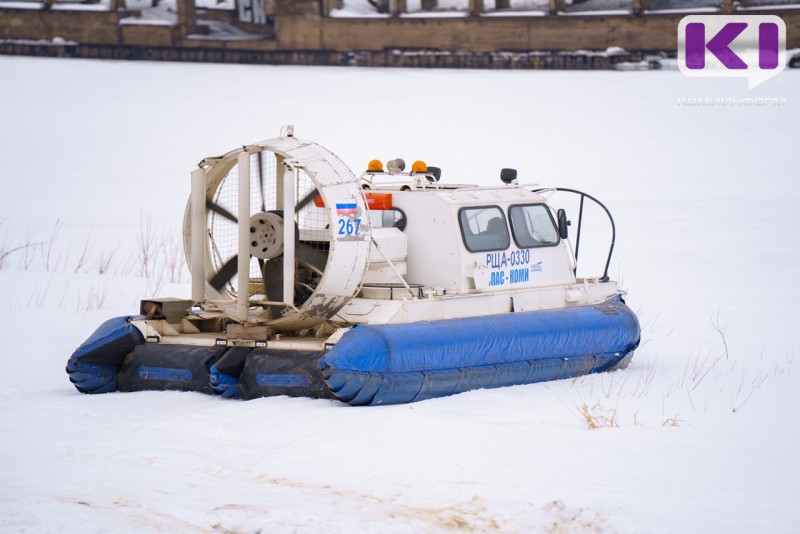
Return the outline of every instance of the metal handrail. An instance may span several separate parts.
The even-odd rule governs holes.
[[[545,191],[561,191],[580,195],[580,202],[575,252],[575,267],[573,271],[576,275],[581,232],[583,208],[585,198],[588,198],[600,206],[606,213],[611,224],[612,232],[610,247],[603,275],[601,281],[605,282],[609,280],[608,273],[609,266],[615,243],[615,239],[616,233],[614,220],[608,208],[601,202],[593,196],[578,190],[567,188],[556,187],[554,188],[543,188],[532,190],[535,194]]]

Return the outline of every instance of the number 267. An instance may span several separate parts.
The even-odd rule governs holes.
[[[347,219],[341,218],[338,220],[339,226],[338,231],[338,235],[351,235],[358,234],[360,226],[361,220],[360,218],[352,219]]]

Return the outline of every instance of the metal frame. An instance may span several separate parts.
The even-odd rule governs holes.
[[[615,227],[615,223],[611,214],[607,207],[600,201],[591,195],[581,191],[569,188],[556,187],[554,188],[543,188],[531,190],[536,193],[547,191],[556,191],[572,193],[580,196],[580,202],[578,220],[578,224],[576,234],[575,261],[575,267],[572,272],[577,273],[577,266],[581,232],[583,209],[585,198],[592,200],[604,210],[608,217],[611,224],[612,234],[608,255],[603,275],[600,281],[605,282],[609,281],[608,272],[609,266],[615,243],[615,238],[616,232]]]

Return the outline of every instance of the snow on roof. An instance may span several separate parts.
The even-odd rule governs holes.
[[[737,8],[738,11],[751,11],[774,10],[795,10],[800,9],[800,4],[779,4],[769,5],[761,4],[763,5],[739,6]]]
[[[127,17],[119,20],[119,25],[141,25],[164,26],[173,26],[177,25],[177,21],[173,21],[162,19],[151,19],[136,17]]]
[[[109,11],[109,6],[101,3],[95,4],[71,3],[56,3],[51,6],[51,10],[62,11]]]
[[[139,16],[129,17],[124,18],[119,21],[119,25],[146,25],[169,26],[173,26],[177,25],[177,14],[167,6],[160,4],[158,6],[149,8],[142,9]]]
[[[44,5],[42,2],[30,2],[19,1],[15,2],[0,2],[0,8],[21,9],[28,9],[35,10],[42,9]]]
[[[540,17],[547,16],[548,12],[541,10],[511,11],[513,10],[503,10],[501,11],[494,11],[483,13],[482,16],[489,17]]]
[[[559,15],[568,16],[607,16],[630,15],[630,10],[587,10],[585,11],[565,11],[559,12]]]
[[[411,12],[403,13],[399,15],[402,18],[456,18],[465,17],[470,14],[466,11],[417,11],[415,12]]]
[[[676,14],[699,13],[716,13],[719,11],[718,7],[698,7],[696,8],[679,8],[673,9],[645,10],[644,13],[647,14]]]

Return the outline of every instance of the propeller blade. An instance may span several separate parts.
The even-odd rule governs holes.
[[[238,223],[238,218],[229,211],[221,206],[207,199],[206,204],[207,209],[225,218],[234,223]]]
[[[276,302],[281,302],[283,298],[283,263],[284,255],[278,257],[264,262],[263,274],[265,294],[268,300]]]
[[[266,203],[264,187],[263,176],[263,152],[258,152],[257,155],[258,165],[259,185],[261,200],[261,211],[266,213]]]
[[[295,210],[296,214],[298,212],[312,201],[318,194],[317,190],[314,188],[302,199],[296,204]]]
[[[209,283],[215,290],[219,290],[223,287],[236,275],[238,268],[238,255],[234,255],[231,259],[229,259],[211,279]]]
[[[326,267],[328,256],[327,252],[320,249],[316,246],[299,240],[295,245],[295,256],[297,260],[307,265],[321,275]]]
[[[260,259],[261,258],[256,258],[259,266],[259,271],[262,275],[262,290],[265,294],[266,288],[263,287],[263,276],[266,260]]]
[[[283,263],[284,255],[278,256],[280,257],[265,261],[262,271],[266,299],[275,302],[283,302]],[[269,306],[270,312],[273,318],[279,318],[282,306]]]

